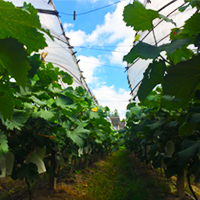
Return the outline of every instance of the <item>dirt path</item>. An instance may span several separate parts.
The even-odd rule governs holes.
[[[41,188],[35,190],[33,200],[123,200],[177,200],[174,194],[170,194],[171,188],[166,183],[163,177],[159,176],[155,171],[151,170],[148,166],[141,162],[132,154],[126,152],[120,151],[99,162],[95,163],[87,169],[77,170],[75,171],[74,175],[62,177],[59,181],[57,187],[55,191],[49,191],[47,184]],[[29,200],[28,195],[23,198],[19,198],[22,200]],[[9,197],[9,200],[17,200],[19,199]]]

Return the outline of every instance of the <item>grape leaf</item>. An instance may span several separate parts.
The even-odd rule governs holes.
[[[191,4],[193,2],[188,3],[187,5],[180,7],[179,6],[179,11],[182,12],[186,10]]]
[[[66,72],[62,71],[61,70],[62,80],[63,82],[69,84],[67,85],[71,85],[73,82],[73,77]]]
[[[13,170],[12,178],[15,180],[15,179],[19,179],[22,180],[26,177],[29,183],[31,184],[38,180],[39,178],[38,170],[37,165],[33,163],[31,163],[25,164],[27,163],[20,165],[17,169]]]
[[[172,42],[167,46],[165,50],[168,54],[169,55],[173,53],[178,49],[180,49],[185,45],[189,45],[191,43],[191,39],[189,38],[187,39],[178,39],[172,40]]]
[[[27,48],[28,53],[35,51],[37,52],[38,50],[43,48],[47,46],[47,45],[44,38],[42,33],[38,32],[37,29],[40,30],[41,28],[39,17],[37,14],[37,10],[36,10],[29,4],[30,5],[25,4],[26,8],[25,10],[20,9],[22,8],[17,8],[10,2],[0,1],[0,19],[1,23],[0,30],[0,39],[2,39],[10,37],[16,38],[19,42],[24,44]]]
[[[74,101],[70,98],[64,95],[60,95],[56,100],[56,105],[62,108],[65,108],[69,105],[73,105]]]
[[[163,117],[164,118],[160,118],[160,119],[155,121],[155,122],[152,123],[147,125],[151,130],[153,130],[161,126],[165,123],[166,123],[166,119]]]
[[[30,56],[30,63],[31,69],[29,71],[29,75],[28,76],[29,78],[33,78],[36,73],[37,73],[40,66],[42,62],[40,58],[40,55],[39,54],[35,54],[32,56]]]
[[[80,147],[82,147],[84,145],[84,141],[85,135],[89,134],[90,131],[86,129],[85,129],[80,125],[77,127],[72,131],[70,130],[72,123],[70,121],[66,121],[62,123],[62,125],[66,130],[67,137],[68,137],[75,143]]]
[[[164,61],[156,61],[152,63],[151,63],[146,70],[145,70],[143,79],[138,91],[138,94],[137,92],[140,101],[143,101],[156,85],[162,82],[164,75],[165,69],[166,71],[166,66]]]
[[[27,109],[26,111],[16,110],[15,110],[13,115],[11,119],[9,120],[5,120],[7,121],[2,120],[2,123],[6,126],[8,130],[13,130],[15,128],[19,130],[21,130],[21,127],[23,127],[30,116],[31,113],[30,110]]]
[[[29,61],[27,57],[28,54],[27,53],[23,46],[23,44],[19,43],[16,39],[10,38],[6,38],[8,39],[0,39],[0,62],[4,68],[6,68],[11,76],[14,77],[18,84],[24,87],[27,83],[28,79],[28,72],[30,69]]]
[[[14,99],[12,95],[10,90],[12,90],[4,84],[0,84],[0,112],[4,119],[4,120],[9,119],[11,118],[14,112]]]
[[[163,97],[162,95],[161,102],[161,107],[166,108],[168,110],[172,110],[184,108],[187,108],[188,102],[186,100],[182,99],[175,99],[175,98],[170,96],[164,95]]]
[[[124,56],[123,61],[127,61],[129,63],[133,63],[135,59],[137,59],[139,57],[146,60],[149,59],[154,59],[158,57],[160,53],[164,48],[164,46],[159,47],[148,44],[141,41],[136,45],[134,46],[128,54]]]
[[[199,20],[200,22],[200,13],[195,13],[194,15],[187,20],[185,21],[185,25],[183,27],[182,33],[184,34],[186,33],[193,36],[194,35],[198,35],[200,31]]]
[[[188,120],[190,124],[195,124],[199,122],[200,122],[200,113],[193,113],[189,118]]]
[[[152,21],[157,18],[159,18],[159,16],[158,11],[150,10],[151,9],[146,9],[143,4],[136,0],[131,4],[127,5],[124,9],[123,16],[124,18],[122,19],[126,22],[126,26],[130,26],[134,28],[134,30],[139,31],[151,30],[152,28]]]
[[[167,74],[164,78],[163,81],[163,94],[165,95],[169,95],[174,96],[177,98],[188,98],[194,91],[196,87],[200,81],[200,64],[199,66],[200,59],[200,55],[196,56],[193,56],[193,58],[189,60],[180,62],[176,65],[172,66],[170,66]]]
[[[162,19],[167,22],[170,22],[176,26],[176,23],[171,19],[170,19],[167,17],[163,15],[159,14],[159,18]]]
[[[182,143],[182,148],[183,150],[179,152],[178,151],[179,162],[181,166],[185,166],[189,160],[191,158],[192,158],[199,153],[200,153],[200,142],[197,142],[185,139]]]
[[[38,117],[42,118],[46,120],[51,120],[55,115],[55,113],[51,111],[46,110],[42,110],[42,108],[40,111],[36,111],[32,114],[33,118],[38,118]]]
[[[191,59],[194,54],[195,53],[191,50],[186,48],[180,48],[182,49],[177,49],[175,52],[170,55],[170,57],[174,64],[176,64],[181,61]]]
[[[179,128],[179,135],[182,136],[188,136],[192,134],[195,128],[195,125],[191,124],[187,123],[189,122],[184,122]]]

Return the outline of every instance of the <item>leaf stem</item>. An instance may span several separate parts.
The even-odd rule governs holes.
[[[171,63],[167,60],[160,54],[159,56],[166,62],[171,65]]]

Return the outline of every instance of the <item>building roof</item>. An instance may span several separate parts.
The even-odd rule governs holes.
[[[112,126],[117,129],[120,130],[118,129],[123,129],[125,125],[125,122],[121,122],[119,116],[109,116],[109,117],[111,120]]]

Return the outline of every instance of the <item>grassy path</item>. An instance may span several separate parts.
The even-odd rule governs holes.
[[[170,196],[172,195],[168,195],[170,190],[168,185],[166,185],[163,181],[159,179],[155,179],[147,170],[146,166],[143,165],[126,151],[118,151],[111,157],[107,161],[101,169],[95,173],[90,180],[89,180],[85,198],[83,199],[92,200],[153,200],[176,199]]]
[[[121,150],[94,164],[89,168],[80,170],[76,170],[74,175],[63,177],[59,182],[55,191],[50,191],[47,185],[41,188],[36,188],[32,200],[175,200],[176,198],[170,194],[170,189],[166,182],[160,178],[156,177],[156,173],[149,169],[145,164],[140,162],[133,154],[125,150]],[[4,188],[9,191],[9,189],[18,188],[21,192],[20,185],[16,182],[12,181],[12,185],[10,181],[7,184],[3,185],[0,184],[0,193],[2,192]],[[17,200],[12,194],[8,200]],[[27,194],[24,198],[20,198],[20,200],[29,200]],[[2,195],[0,194],[0,199],[5,200]]]

